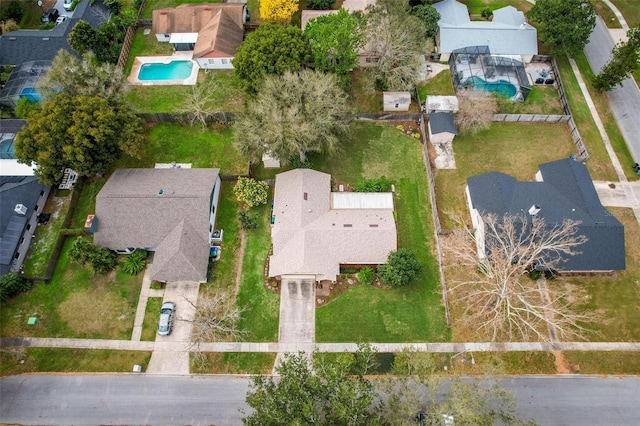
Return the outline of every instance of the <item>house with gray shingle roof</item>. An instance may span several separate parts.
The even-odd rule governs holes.
[[[444,0],[432,5],[440,13],[439,28],[436,38],[437,51],[441,54],[440,61],[448,61],[451,53],[459,49],[475,46],[488,46],[493,55],[520,55],[525,63],[530,62],[533,56],[538,54],[537,43],[537,30],[527,22],[523,13],[512,6],[508,6],[493,11],[493,21],[471,21],[466,5],[454,0]]]
[[[151,270],[151,278],[160,282],[183,281],[206,282],[211,243],[220,189],[219,169],[164,168],[160,169],[119,169],[115,171],[98,194],[96,200],[94,244],[124,253],[138,248],[155,252]]]
[[[272,233],[273,252],[269,261],[269,276],[278,278],[288,275],[301,275],[314,276],[316,280],[335,280],[341,265],[376,265],[385,263],[389,252],[397,249],[397,239],[396,226],[393,214],[393,197],[391,193],[363,193],[331,192],[331,178],[328,174],[308,169],[296,169],[276,175]]]
[[[484,231],[482,217],[492,213],[501,218],[506,214],[517,215],[531,221],[535,215],[543,218],[548,227],[557,226],[567,219],[581,222],[576,234],[586,236],[588,241],[576,248],[580,253],[566,259],[558,265],[559,272],[608,272],[625,269],[625,251],[624,226],[602,206],[588,171],[585,165],[572,159],[565,159],[541,164],[535,182],[521,182],[510,176],[499,172],[492,172],[468,178],[466,191],[473,223],[476,230],[480,256],[484,255],[482,236]]]

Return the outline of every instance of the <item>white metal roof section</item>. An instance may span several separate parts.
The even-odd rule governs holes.
[[[0,162],[0,175],[5,176],[33,176],[36,168],[36,164],[32,163],[34,165],[28,165],[19,163],[17,159],[2,159]]]
[[[199,33],[172,33],[170,36],[169,43],[195,43],[197,42]]]
[[[332,192],[331,197],[332,209],[394,209],[392,193],[368,193],[346,192]]]
[[[447,111],[458,112],[458,100],[456,96],[450,96],[428,95],[427,98],[426,105],[427,111]]]

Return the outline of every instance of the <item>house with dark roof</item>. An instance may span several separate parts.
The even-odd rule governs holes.
[[[624,227],[617,219],[602,206],[588,171],[585,165],[573,159],[564,159],[540,165],[535,182],[521,182],[510,176],[499,172],[492,172],[468,178],[466,192],[472,219],[476,234],[479,256],[484,256],[484,226],[482,217],[491,214],[502,217],[506,214],[519,216],[530,223],[534,217],[542,217],[548,227],[560,225],[566,218],[580,222],[576,235],[584,235],[588,240],[575,249],[581,253],[565,258],[557,267],[559,272],[608,272],[625,269],[625,250]]]
[[[216,213],[220,190],[219,169],[157,168],[153,169],[119,169],[114,172],[96,197],[96,208],[92,226],[95,244],[122,253],[130,253],[137,248],[155,252],[151,270],[151,279],[163,282],[178,281],[206,282],[211,243],[213,239]]]
[[[451,144],[458,133],[457,127],[455,123],[453,112],[434,112],[428,115],[428,127],[429,139],[433,144],[442,143]]]
[[[296,169],[276,175],[272,228],[273,251],[269,261],[269,276],[279,278],[290,275],[304,276],[314,281],[328,280],[335,281],[342,265],[376,265],[385,263],[390,252],[397,249],[397,235],[394,217],[393,197],[391,193],[373,193],[331,192],[331,175],[308,169]]]
[[[467,6],[455,0],[443,0],[432,5],[439,12],[440,16],[438,23],[439,28],[436,38],[437,52],[441,54],[440,61],[447,62],[451,53],[457,50],[472,46],[486,45],[493,55],[519,55],[525,63],[530,62],[533,56],[538,54],[537,43],[537,30],[527,22],[523,12],[519,11],[512,6],[507,6],[493,11],[493,21],[471,21]]]
[[[231,61],[244,38],[244,25],[249,17],[246,3],[203,3],[201,4],[184,4],[174,8],[157,9],[153,11],[152,20],[152,30],[158,41],[171,43],[177,51],[193,51],[193,58],[198,64],[200,68],[209,69],[233,69]]]
[[[10,272],[18,272],[23,263],[38,223],[38,216],[42,211],[50,192],[51,187],[40,184],[35,176],[8,176],[2,175],[0,179],[0,276]]]

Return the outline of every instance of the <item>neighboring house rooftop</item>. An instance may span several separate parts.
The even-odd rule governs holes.
[[[169,169],[119,169],[114,172],[96,197],[96,208],[97,230],[94,236],[94,244],[118,250],[129,248],[150,248],[156,251],[151,271],[152,279],[163,281],[206,281],[210,245],[209,238],[209,224],[213,191],[220,169],[192,169],[173,168]]]
[[[350,12],[363,12],[370,6],[375,6],[377,2],[376,0],[344,0],[342,7],[343,8]]]
[[[26,226],[34,212],[35,207],[40,197],[41,193],[46,187],[38,182],[37,178],[33,176],[0,176],[0,276],[9,272],[14,259],[14,254],[19,245]],[[26,207],[26,211],[23,215],[15,212],[15,208],[19,203]]]
[[[538,53],[537,44],[537,32],[535,28],[527,23],[524,14],[510,5],[493,11],[493,21],[471,21],[466,5],[454,0],[444,0],[432,5],[440,14],[438,39],[440,52],[450,52],[470,46],[487,45],[493,54],[520,55],[534,55]]]
[[[560,271],[600,271],[623,270],[625,265],[624,226],[602,206],[585,165],[572,159],[564,159],[557,161],[541,164],[539,174],[542,181],[532,182],[521,182],[510,176],[499,172],[492,172],[468,178],[467,181],[471,204],[481,215],[494,214],[499,217],[508,214],[529,217],[528,210],[534,205],[541,209],[537,214],[544,219],[548,226],[560,225],[565,218],[580,221],[577,235],[584,235],[589,239],[586,243],[576,248],[581,254],[568,258],[566,262],[559,265]]]
[[[457,97],[455,96],[428,95],[426,101],[426,108],[427,112],[445,112],[449,111],[453,112],[457,112],[459,103]]]
[[[331,193],[331,175],[307,169],[296,169],[276,176],[273,214],[275,218],[272,230],[273,254],[270,258],[269,276],[278,276],[292,274],[314,274],[317,279],[335,280],[341,264],[381,264],[386,262],[389,252],[397,248],[396,226],[393,214],[392,194],[342,193]]]
[[[455,123],[454,116],[452,112],[435,112],[428,115],[429,125],[431,134],[448,133],[455,135],[459,134]]]
[[[184,4],[174,8],[154,9],[152,17],[152,29],[155,34],[197,34],[194,50],[194,58],[206,57],[213,52],[223,53],[232,56],[243,41],[244,31],[243,27],[246,7],[246,3],[207,3],[203,4]]]
[[[79,3],[73,13],[73,17],[56,26],[50,30],[17,30],[0,36],[0,65],[18,65],[25,62],[46,60],[51,61],[61,49],[74,53],[68,43],[68,36],[75,24],[82,19],[87,22],[95,29],[108,19],[109,13],[100,0],[91,5],[91,1],[83,1]]]

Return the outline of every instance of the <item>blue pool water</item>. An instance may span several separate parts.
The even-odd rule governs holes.
[[[179,61],[172,61],[168,63],[148,63],[141,66],[138,76],[138,79],[142,81],[159,80],[184,80],[190,76],[192,71],[193,65],[191,61],[183,60]]]
[[[28,87],[24,87],[21,91],[20,95],[18,96],[21,98],[26,98],[30,101],[35,102],[40,102],[41,100],[40,96],[35,88]]]
[[[492,92],[496,92],[502,95],[510,98],[516,95],[517,91],[518,91],[517,87],[510,82],[505,80],[499,80],[495,82],[487,82],[481,78],[477,76],[473,76],[466,80],[465,84],[473,84],[476,88],[487,91]]]

